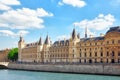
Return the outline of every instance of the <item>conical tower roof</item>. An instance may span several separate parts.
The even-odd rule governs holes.
[[[46,39],[44,44],[50,44],[49,36],[47,34]]]
[[[74,27],[72,34],[72,39],[75,39],[76,37],[76,31]]]
[[[40,37],[38,44],[38,45],[42,45],[42,38]]]
[[[24,42],[24,40],[22,36],[20,36],[20,38],[19,42]]]

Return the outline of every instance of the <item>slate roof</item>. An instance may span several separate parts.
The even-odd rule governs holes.
[[[61,40],[60,43],[63,44],[69,42],[69,40]],[[59,44],[59,41],[55,41],[53,45]]]
[[[83,42],[89,41],[93,41],[104,40],[104,37],[94,37],[92,38],[83,38],[79,40]]]
[[[120,32],[120,26],[116,26],[118,27],[111,27],[107,32],[107,33],[115,31],[118,32]]]

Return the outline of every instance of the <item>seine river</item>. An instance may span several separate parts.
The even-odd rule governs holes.
[[[0,80],[120,80],[120,76],[109,76],[97,75],[93,75],[79,74],[73,74],[61,73],[57,73],[43,72],[39,72],[25,71],[10,70],[0,70]]]

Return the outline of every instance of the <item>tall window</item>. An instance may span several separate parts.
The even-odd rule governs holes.
[[[114,51],[112,51],[112,56],[114,56]]]
[[[112,40],[112,44],[114,44],[114,40]]]
[[[97,52],[95,52],[95,56],[97,56]]]
[[[81,49],[80,50],[81,52]]]
[[[101,56],[103,56],[103,52],[101,52]]]
[[[107,41],[107,44],[109,44],[109,41]]]
[[[97,43],[94,44],[97,45]]]
[[[120,56],[120,50],[118,53],[118,56]]]
[[[95,59],[95,63],[97,63],[97,59]]]
[[[109,52],[107,50],[107,56],[109,56]]]
[[[81,59],[80,58],[79,63],[81,63]]]
[[[90,50],[91,52],[91,47]]]
[[[101,63],[103,63],[103,59],[101,59]]]
[[[86,59],[84,59],[85,64],[86,63]]]
[[[91,53],[90,51],[90,58],[92,54]]]
[[[85,52],[85,56],[86,58],[86,54]]]
[[[73,53],[73,57],[74,59],[74,55]]]
[[[80,56],[81,58],[81,54],[80,52]]]

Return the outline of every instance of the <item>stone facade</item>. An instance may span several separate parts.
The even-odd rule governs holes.
[[[4,49],[6,50],[1,50],[0,53],[0,62],[8,62],[9,61],[8,58],[8,54],[10,50],[11,49]]]
[[[44,43],[42,43],[42,41],[41,37],[39,41],[34,43],[26,44],[22,37],[20,37],[20,39],[18,43],[19,53],[19,61],[22,62],[34,62],[51,63],[120,63],[120,26],[116,26],[118,27],[112,27],[105,33],[107,34],[97,37],[92,37],[87,38],[87,32],[85,32],[85,38],[80,38],[79,34],[77,34],[75,29],[74,28],[70,39],[66,40],[60,40],[56,41],[52,44],[48,35],[47,35],[46,39]]]

